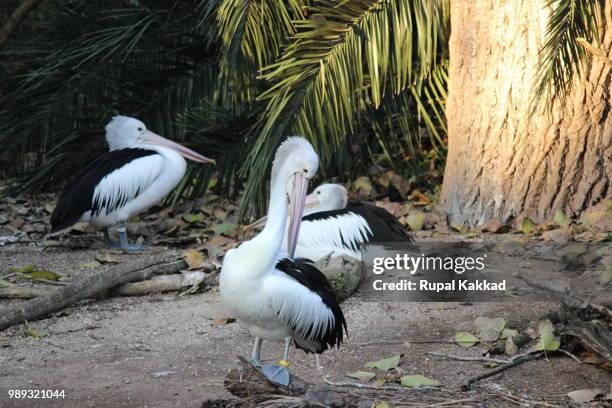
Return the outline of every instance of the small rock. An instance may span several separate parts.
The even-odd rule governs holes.
[[[485,223],[480,226],[480,232],[487,232],[496,234],[507,233],[511,231],[511,226],[506,224],[502,224],[499,220],[495,219],[491,219]]]
[[[12,236],[14,232],[13,231],[13,230],[6,228],[0,228],[0,236]]]
[[[11,347],[11,345],[8,338],[6,337],[0,337],[0,347],[5,348]]]
[[[34,227],[30,224],[26,224],[21,228],[21,232],[22,231],[29,234],[30,233],[35,231]]]
[[[0,214],[0,225],[5,224],[8,222],[8,217],[4,215]]]
[[[572,265],[581,264],[579,258],[584,255],[588,252],[588,245],[584,243],[575,243],[566,246],[562,249],[563,253],[562,258],[563,263],[567,265]]]
[[[496,250],[501,253],[508,255],[516,255],[521,256],[525,254],[526,250],[526,241],[522,239],[517,237],[518,238],[513,238],[502,241],[496,244]]]
[[[24,224],[24,220],[21,218],[17,217],[9,224],[9,228],[16,230],[19,230]]]
[[[155,378],[159,378],[169,376],[175,373],[175,371],[157,371],[159,372],[155,372],[151,375]]]
[[[608,232],[612,230],[612,217],[607,211],[603,210],[595,210],[587,212],[581,219],[580,223],[585,226],[600,231]]]
[[[557,229],[544,232],[542,235],[543,240],[546,242],[567,243],[572,239],[572,234],[568,231],[564,229]]]
[[[45,224],[39,223],[38,224],[34,224],[34,230],[36,233],[40,233],[43,234],[47,232],[47,226],[46,228]]]

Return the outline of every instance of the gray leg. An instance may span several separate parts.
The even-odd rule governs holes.
[[[323,368],[320,363],[320,356],[319,354],[315,354],[316,362],[316,367],[317,371],[322,371]]]
[[[125,224],[120,224],[117,230],[119,232],[121,249],[127,252],[131,252],[140,251],[146,248],[142,246],[135,244],[129,244],[126,231],[126,227]]]
[[[106,227],[103,231],[104,236],[107,246],[111,248],[115,248],[118,247],[118,244],[112,240],[110,236],[109,229],[107,228]]]
[[[256,336],[255,340],[252,355],[250,361],[254,366],[259,367],[261,366],[261,349],[262,339]]]
[[[290,347],[292,339],[291,337],[285,337],[284,359],[280,361],[278,365],[263,365],[261,368],[262,373],[271,381],[284,386],[288,386],[290,381],[290,376],[288,368],[289,364],[287,361]]]
[[[285,340],[285,346],[283,359],[286,363],[288,360],[289,349],[291,344],[292,338],[290,337],[286,337]]]

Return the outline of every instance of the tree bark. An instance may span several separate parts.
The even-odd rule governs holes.
[[[2,28],[0,28],[0,49],[4,46],[10,36],[17,28],[21,23],[29,14],[31,11],[45,0],[24,0],[17,8],[9,18]]]
[[[601,25],[600,49],[606,58],[592,58],[582,76],[574,82],[564,111],[556,99],[549,114],[542,108],[532,112],[530,103],[535,79],[534,75],[551,10],[540,0],[480,0],[472,2],[451,1],[451,24],[449,82],[447,113],[449,135],[448,154],[441,200],[452,222],[473,226],[495,219],[505,223],[526,215],[541,220],[550,219],[558,209],[573,217],[610,197],[612,172],[611,65],[607,62],[612,56],[612,8],[610,0],[606,2],[606,20]]]

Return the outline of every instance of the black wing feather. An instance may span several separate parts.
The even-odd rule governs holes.
[[[291,277],[310,290],[319,296],[323,302],[332,312],[334,316],[334,325],[328,329],[325,333],[318,333],[315,337],[318,343],[317,350],[302,347],[296,339],[295,346],[308,352],[321,353],[331,347],[338,346],[342,343],[344,334],[347,330],[346,321],[335,294],[327,278],[310,260],[302,258],[298,258],[294,260],[286,258],[281,260],[276,264],[276,268]],[[311,328],[307,333],[308,337],[314,328]]]
[[[106,152],[95,159],[91,162],[75,177],[67,184],[51,217],[51,233],[64,229],[78,222],[82,215],[86,212],[94,209],[94,205],[93,201],[94,193],[96,187],[104,177],[135,159],[157,154],[154,150],[134,148],[129,148]],[[102,205],[104,203],[99,203],[98,206]]]
[[[312,221],[328,219],[352,213],[363,217],[371,228],[373,234],[368,234],[364,242],[372,244],[374,243],[395,242],[414,242],[411,236],[407,233],[405,229],[393,215],[383,208],[367,203],[351,201],[345,208],[336,210],[318,212],[307,215],[302,218],[303,221]]]

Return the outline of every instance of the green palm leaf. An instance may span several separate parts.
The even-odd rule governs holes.
[[[303,134],[313,142],[325,168],[332,156],[345,148],[346,136],[355,132],[355,123],[369,105],[377,109],[385,96],[399,93],[409,87],[415,87],[414,97],[420,98],[423,81],[427,80],[442,59],[447,23],[444,2],[429,0],[411,2],[375,0],[341,1],[318,0],[309,11],[309,18],[294,22],[297,32],[279,60],[265,68],[261,78],[270,83],[269,88],[258,98],[267,104],[263,118],[252,135],[253,149],[246,164],[246,170],[250,175],[243,203],[256,203],[259,211],[266,205],[262,194],[265,177],[275,148],[286,134]],[[428,126],[434,127],[433,121],[429,121]]]
[[[559,99],[563,107],[565,105],[566,97],[574,77],[583,73],[588,54],[580,43],[580,39],[586,39],[589,43],[598,42],[599,37],[598,22],[604,22],[605,0],[549,0],[546,6],[552,8],[552,13],[547,27],[545,41],[540,53],[540,58],[536,72],[532,104],[536,105],[543,102],[546,108],[550,109],[554,100]]]
[[[226,91],[232,88],[241,90],[237,97],[246,102],[253,102],[257,95],[256,90],[256,77],[258,70],[272,62],[280,55],[281,49],[287,38],[296,32],[292,20],[305,18],[306,6],[311,2],[307,0],[291,0],[287,1],[267,0],[223,0],[218,8],[217,19],[222,49],[220,60],[220,92],[227,98]]]

